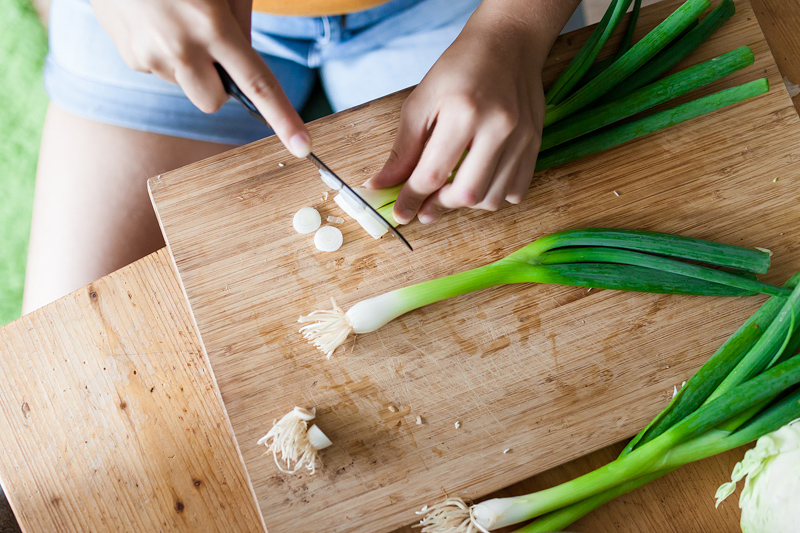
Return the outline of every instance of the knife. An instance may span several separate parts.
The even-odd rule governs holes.
[[[320,174],[322,181],[332,189],[339,191],[357,204],[376,221],[413,251],[412,247],[406,239],[397,230],[326,165],[311,151],[306,158],[317,168]],[[241,103],[252,116],[268,127],[268,123],[249,98],[243,93],[224,68],[218,63],[213,63],[220,77],[226,93]]]

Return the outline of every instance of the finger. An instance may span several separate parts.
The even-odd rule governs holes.
[[[476,134],[469,150],[458,168],[452,185],[437,196],[437,203],[446,208],[474,207],[483,200],[495,176],[499,160],[504,149],[503,144],[504,137],[490,128],[485,128]]]
[[[518,204],[522,202],[529,191],[530,185],[534,176],[535,167],[538,156],[537,144],[530,146],[523,156],[515,178],[510,185],[505,200],[512,204]]]
[[[210,53],[225,68],[244,94],[248,96],[284,145],[296,157],[306,157],[311,151],[311,139],[303,121],[295,110],[275,77],[261,58],[240,35],[238,38],[229,39],[214,46]]]
[[[211,58],[206,59],[189,65],[182,65],[175,69],[174,76],[176,81],[193,104],[205,113],[214,113],[226,102],[228,98],[218,74],[213,65]]]
[[[365,183],[366,187],[377,189],[390,187],[408,179],[419,160],[429,134],[421,115],[407,108],[405,103],[391,152],[382,169]]]
[[[496,211],[501,207],[511,185],[517,177],[520,166],[526,153],[527,148],[530,142],[529,138],[523,136],[516,139],[515,146],[512,146],[503,153],[499,160],[494,178],[483,200],[473,207],[480,209],[491,211]]]
[[[428,224],[437,220],[443,215],[457,209],[456,207],[450,207],[442,197],[450,194],[450,190],[453,186],[452,183],[447,183],[438,190],[429,196],[423,203],[418,212],[418,218],[421,223]]]
[[[465,113],[450,113],[439,117],[428,142],[423,151],[419,161],[405,185],[401,190],[396,200],[393,214],[397,221],[404,224],[411,221],[427,197],[444,185],[472,140],[473,134],[472,117]]]

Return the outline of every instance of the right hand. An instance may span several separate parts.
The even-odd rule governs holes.
[[[212,113],[218,110],[228,99],[213,63],[220,63],[240,88],[252,101],[290,152],[297,157],[304,157],[310,152],[311,144],[310,136],[302,120],[294,109],[274,76],[250,43],[251,0],[90,0],[101,25],[111,38],[126,64],[134,70],[154,74],[166,81],[180,85],[189,99],[203,112]]]

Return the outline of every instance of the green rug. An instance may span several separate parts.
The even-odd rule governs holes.
[[[47,48],[46,34],[29,0],[0,0],[0,186],[0,326],[20,317],[26,257],[31,218],[31,214],[36,165],[47,100],[42,81],[42,68]]]

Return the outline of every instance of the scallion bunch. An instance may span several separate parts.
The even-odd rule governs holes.
[[[601,49],[620,22],[632,0],[613,0],[605,15],[585,44],[546,93],[546,107],[541,147],[535,170],[542,170],[611,148],[629,141],[767,92],[770,86],[766,78],[761,78],[640,117],[635,116],[711,83],[752,64],[754,60],[752,50],[744,46],[663,78],[659,78],[708,38],[735,13],[734,0],[722,0],[706,17],[699,18],[710,5],[710,0],[688,0],[640,41],[631,44],[640,4],[637,0],[622,43],[616,54],[607,59],[594,62]],[[377,193],[358,188],[359,193],[392,224],[396,226],[392,213],[401,185]],[[340,195],[336,197],[336,202],[355,218],[357,208]],[[365,227],[375,239],[385,233],[385,229],[370,224],[367,216]]]
[[[464,525],[461,529],[449,529],[451,533],[473,529],[487,531],[535,519],[517,531],[528,533],[559,531],[602,504],[668,473],[685,464],[741,446],[777,429],[800,416],[800,321],[797,316],[800,306],[800,274],[796,274],[783,288],[792,290],[789,296],[774,296],[746,321],[686,383],[662,412],[633,438],[616,460],[590,473],[555,487],[522,496],[488,500],[469,507],[456,498],[430,508],[431,512],[422,522],[424,533],[444,531],[441,524],[458,522],[459,516]]]

